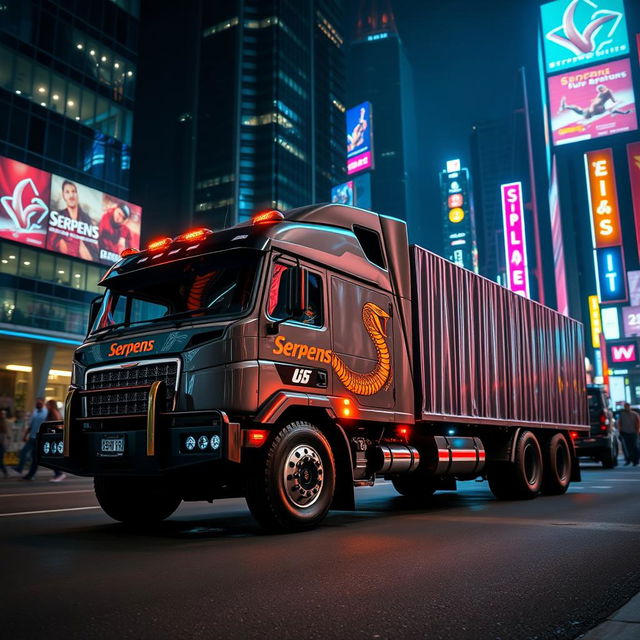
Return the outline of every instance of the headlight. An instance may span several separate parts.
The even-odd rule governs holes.
[[[57,444],[57,451],[59,455],[62,455],[64,450],[64,448],[63,441],[59,441]]]
[[[209,439],[206,435],[201,435],[198,439],[198,446],[200,450],[204,450],[208,447],[209,443]]]
[[[221,442],[221,439],[219,435],[213,435],[211,438],[211,447],[213,450],[217,450],[220,446]]]
[[[49,442],[45,442],[43,445],[43,453],[45,454],[49,454],[50,450],[50,444]]]
[[[194,437],[192,436],[188,436],[185,441],[185,446],[188,451],[192,451],[194,450],[196,445],[196,441]]]

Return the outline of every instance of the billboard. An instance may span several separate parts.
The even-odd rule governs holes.
[[[370,102],[364,102],[346,111],[347,143],[347,174],[350,175],[368,169],[374,168],[373,142],[372,121],[372,110]]]
[[[631,306],[629,307],[623,307],[621,310],[623,321],[623,331],[625,337],[629,337],[640,336],[640,306]]]
[[[522,182],[516,182],[501,185],[501,197],[503,216],[508,288],[518,294],[526,297],[530,297],[529,279],[522,189]]]
[[[597,62],[629,53],[629,42],[623,0],[557,0],[541,6],[542,29],[547,73],[551,73],[590,63]]]
[[[637,247],[640,256],[640,142],[635,142],[627,145],[627,155],[630,179],[635,226]]]
[[[601,316],[602,332],[606,340],[614,340],[620,338],[620,331],[617,307],[601,307]]]
[[[627,301],[627,294],[623,252],[620,246],[597,249],[594,250],[595,256],[598,290],[599,297],[601,304]]]
[[[640,306],[640,271],[628,271],[627,276],[628,276],[629,296],[629,301],[631,306]]]
[[[629,59],[624,59],[597,66],[548,77],[549,106],[551,117],[552,140],[555,145],[571,143],[629,131],[637,130],[637,115]]]
[[[609,360],[614,364],[621,364],[636,363],[638,360],[638,356],[637,345],[634,343],[624,343],[622,344],[613,344],[609,346]]]
[[[551,236],[553,253],[554,269],[554,275],[556,290],[557,310],[564,315],[569,315],[568,291],[566,277],[566,269],[562,228],[556,159],[555,154],[552,160],[552,164],[549,189],[549,201],[551,224]]]
[[[331,191],[331,202],[341,204],[367,209],[372,209],[371,192],[371,177],[370,173],[365,173],[361,175],[355,176],[353,180],[334,186]]]
[[[119,259],[120,252],[127,247],[138,248],[140,238],[141,212],[140,207],[60,176],[54,175],[6,158],[0,158],[0,237],[61,253],[68,256],[105,264],[111,264]]]
[[[600,308],[597,295],[590,295],[588,298],[590,318],[590,324],[592,343],[593,349],[598,349],[600,346],[600,335],[602,332],[602,325],[601,321]]]
[[[0,157],[0,237],[37,247],[44,247],[46,242],[47,224],[49,213],[50,187],[50,174],[13,160]]]
[[[607,149],[585,153],[585,167],[588,190],[593,247],[600,248],[622,245],[622,238],[612,150]]]
[[[354,184],[352,180],[335,186],[331,189],[331,202],[334,203],[352,206],[355,206],[354,189]]]

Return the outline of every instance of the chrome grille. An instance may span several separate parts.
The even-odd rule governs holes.
[[[165,382],[166,394],[166,404],[164,409],[170,411],[173,407],[177,383],[178,362],[174,361],[166,361],[138,365],[134,367],[125,368],[117,367],[88,371],[86,381],[86,390],[105,389],[104,393],[90,394],[86,399],[87,417],[138,414],[147,412],[148,398],[148,391],[139,389],[111,391],[108,389],[148,385],[159,380]]]

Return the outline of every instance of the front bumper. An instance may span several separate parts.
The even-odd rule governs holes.
[[[155,383],[150,387],[147,414],[107,417],[98,422],[81,414],[83,392],[72,388],[66,399],[64,421],[54,423],[44,423],[37,440],[39,462],[42,466],[83,476],[118,475],[154,476],[181,469],[202,467],[223,462],[239,463],[241,458],[241,432],[239,423],[230,422],[224,411],[161,412],[161,385]],[[108,430],[103,429],[105,420],[109,425]]]

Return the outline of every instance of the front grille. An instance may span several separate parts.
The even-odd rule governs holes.
[[[108,391],[107,389],[148,385],[157,380],[165,382],[166,396],[166,403],[164,408],[167,412],[173,408],[176,387],[178,364],[174,361],[138,365],[130,368],[113,368],[91,371],[87,372],[86,385],[87,390],[105,389],[104,393],[92,394],[87,397],[87,417],[139,414],[147,412],[148,398],[148,390],[130,390]]]

